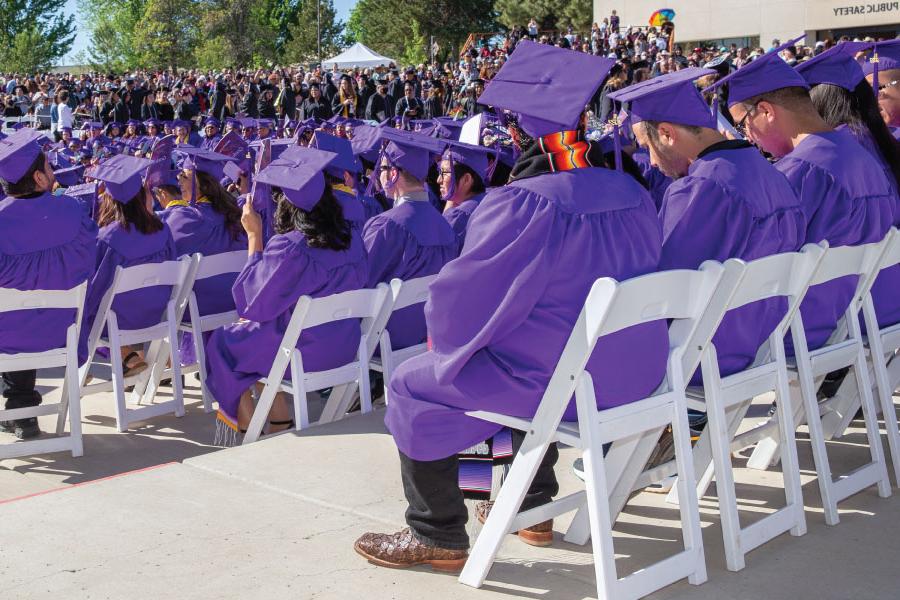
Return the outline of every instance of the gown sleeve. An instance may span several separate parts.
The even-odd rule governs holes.
[[[426,321],[436,354],[435,373],[438,383],[447,384],[453,381],[472,355],[513,331],[527,318],[544,293],[552,272],[558,244],[551,239],[555,218],[551,213],[557,210],[549,201],[536,194],[512,187],[490,191],[470,220],[464,249],[460,257],[444,266],[430,289],[430,296],[425,308]]]
[[[678,180],[669,187],[662,205],[660,216],[663,233],[663,243],[660,270],[697,268],[706,260],[724,261],[729,258],[742,255],[747,236],[752,227],[752,214],[749,206],[740,199],[729,193],[714,181],[693,177]]]
[[[270,321],[291,308],[302,295],[321,286],[316,284],[323,276],[305,251],[294,241],[285,236],[276,236],[271,239],[263,251],[253,254],[231,288],[238,313],[241,317],[258,322]]]

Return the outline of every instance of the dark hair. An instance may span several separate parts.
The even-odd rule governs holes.
[[[231,236],[232,240],[240,239],[244,230],[241,224],[241,210],[238,206],[233,196],[224,189],[221,184],[210,175],[202,171],[195,171],[197,179],[199,193],[208,199],[213,209],[224,217],[225,225]]]
[[[471,192],[474,194],[480,194],[485,192],[485,186],[481,176],[475,173],[475,171],[466,165],[458,162],[454,162],[453,171],[454,179],[458,182],[462,177],[462,176],[467,174],[471,176],[472,180]]]
[[[308,247],[341,251],[349,249],[351,242],[351,233],[350,224],[345,220],[342,209],[331,189],[330,185],[326,185],[319,201],[311,211],[300,209],[287,200],[280,188],[275,188],[272,194],[278,199],[274,226],[276,233],[283,234],[299,230],[306,238]]]
[[[0,177],[0,188],[2,188],[4,195],[14,197],[23,198],[35,195],[39,193],[36,188],[36,183],[34,179],[34,173],[39,171],[42,172],[46,169],[47,160],[44,153],[41,151],[28,168],[23,176],[15,183],[11,183]]]
[[[790,86],[766,92],[750,98],[746,99],[740,102],[748,109],[758,103],[764,101],[790,109],[799,108],[804,108],[796,105],[804,105],[810,101],[810,94],[806,88],[794,86]]]
[[[658,127],[663,121],[644,120],[645,130],[649,139],[655,143],[659,141]],[[703,127],[676,123],[671,123],[671,124],[681,128],[697,136],[702,131]]]
[[[834,127],[845,123],[857,135],[870,135],[891,171],[894,178],[895,189],[900,189],[900,152],[896,141],[881,116],[877,99],[871,85],[863,79],[852,92],[836,85],[822,84],[814,86],[810,93],[813,104],[825,122]]]
[[[132,224],[139,233],[147,235],[161,231],[165,226],[155,213],[149,210],[146,205],[142,187],[131,200],[124,204],[117,201],[107,192],[102,193],[100,197],[99,215],[97,221],[99,226],[103,227],[117,221],[125,231],[130,231]]]

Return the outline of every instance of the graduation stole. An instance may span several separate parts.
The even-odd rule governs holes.
[[[600,146],[585,140],[582,132],[573,130],[554,133],[538,138],[530,148],[521,154],[516,163],[511,174],[510,181],[532,177],[543,174],[597,166],[607,166]]]

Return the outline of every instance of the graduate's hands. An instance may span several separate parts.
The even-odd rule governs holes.
[[[247,233],[248,239],[248,254],[252,255],[257,252],[261,252],[263,247],[262,238],[262,221],[258,212],[253,208],[251,199],[249,197],[245,202],[242,210],[241,223]]]

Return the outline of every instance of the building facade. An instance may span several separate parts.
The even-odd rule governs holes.
[[[599,22],[616,10],[623,28],[632,25],[646,26],[651,13],[662,8],[672,8],[676,13],[675,43],[706,42],[734,42],[740,45],[759,45],[768,48],[774,38],[783,42],[806,32],[806,43],[810,45],[818,40],[846,35],[863,38],[868,35],[893,38],[900,32],[900,1],[858,2],[851,0],[594,0],[594,21]]]

